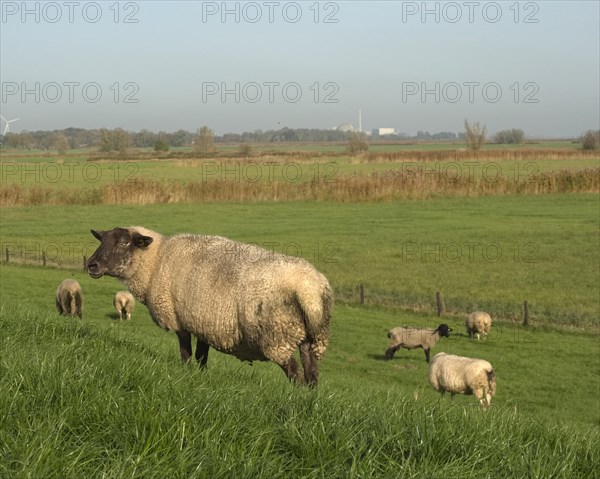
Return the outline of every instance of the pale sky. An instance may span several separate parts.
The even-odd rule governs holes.
[[[358,109],[362,108],[362,128],[389,127],[410,134],[424,130],[462,132],[464,118],[485,124],[490,133],[507,128],[522,128],[529,137],[570,137],[600,126],[600,14],[598,1],[480,2],[367,2],[359,1],[171,2],[149,1],[127,2],[40,2],[2,1],[0,62],[2,87],[1,110],[5,119],[21,118],[10,125],[12,132],[82,127],[193,131],[206,124],[218,134],[282,128],[330,128],[348,121],[358,127]]]

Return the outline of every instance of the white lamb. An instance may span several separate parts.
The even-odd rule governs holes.
[[[487,312],[477,311],[468,315],[466,322],[467,333],[471,339],[475,335],[479,341],[480,335],[487,336],[491,328],[492,322],[491,316]]]
[[[492,398],[496,393],[496,377],[492,366],[487,360],[464,357],[440,352],[432,358],[429,368],[429,381],[435,390],[442,393],[450,392],[452,397],[456,394],[475,395],[479,400],[482,406],[489,407]]]
[[[131,320],[131,315],[135,307],[135,300],[133,296],[130,292],[126,291],[120,291],[115,294],[115,296],[113,300],[113,304],[118,313],[121,320]]]

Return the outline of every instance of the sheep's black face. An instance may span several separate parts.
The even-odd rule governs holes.
[[[124,278],[126,270],[131,261],[132,256],[136,249],[142,248],[147,248],[153,241],[152,237],[145,236],[138,233],[131,233],[127,228],[114,228],[113,230],[107,231],[101,231],[91,230],[92,234],[102,243],[90,258],[87,263],[87,268],[88,272],[92,278],[96,279],[106,275],[120,278]]]
[[[443,323],[444,324],[440,324],[437,329],[441,337],[449,337],[452,330],[447,324]]]

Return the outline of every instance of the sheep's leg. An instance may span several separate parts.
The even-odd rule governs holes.
[[[73,298],[70,292],[65,293],[65,299],[63,303],[65,311],[66,311],[69,316],[73,316],[75,314],[74,307],[74,303]]]
[[[394,345],[396,346],[391,346],[386,350],[385,354],[385,358],[389,360],[390,360],[393,358],[394,354],[400,347],[399,345]]]
[[[484,409],[486,407],[484,395],[484,391],[479,389],[478,389],[473,392],[476,397],[479,401],[482,407],[483,405]]]
[[[61,315],[63,314],[63,308],[61,303],[59,299],[56,299],[56,306],[60,316]]]
[[[179,342],[180,352],[183,364],[188,362],[192,356],[191,334],[186,331],[178,331],[176,332]]]
[[[491,402],[491,395],[486,389],[486,388],[481,389],[483,390],[479,390],[475,391],[475,394],[483,408],[486,409],[490,406]]]
[[[201,340],[200,338],[197,338],[197,344],[195,354],[195,360],[199,363],[201,368],[205,367],[208,359],[209,345]]]
[[[424,348],[425,356],[426,358],[426,362],[429,363],[430,361],[430,349],[428,348]]]
[[[63,312],[61,314],[68,316],[71,314],[70,307],[70,302],[63,298],[62,300],[61,298],[61,304]]]
[[[309,386],[313,387],[317,387],[318,377],[318,367],[317,360],[314,353],[311,349],[311,343],[302,343],[300,346],[300,356],[302,365],[304,372],[304,377],[305,381]]]
[[[279,365],[284,371],[289,380],[292,382],[302,383],[302,377],[299,373],[299,368],[298,364],[293,356],[285,363],[278,363]]]
[[[76,313],[79,318],[82,319],[83,302],[81,294],[78,291],[75,295]]]

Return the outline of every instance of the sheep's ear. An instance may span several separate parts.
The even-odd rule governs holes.
[[[152,237],[142,235],[138,233],[135,233],[132,238],[132,241],[135,246],[141,248],[145,248],[149,246],[153,241]]]
[[[90,230],[94,237],[100,241],[102,241],[102,237],[104,233],[103,231],[97,231],[92,229]]]

